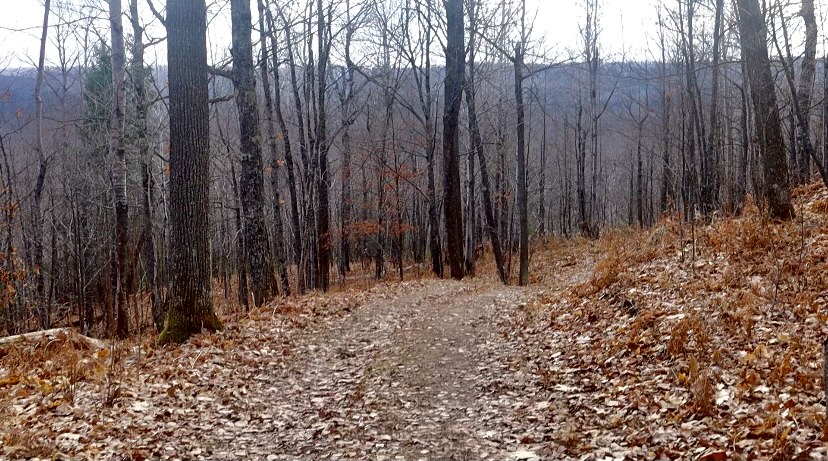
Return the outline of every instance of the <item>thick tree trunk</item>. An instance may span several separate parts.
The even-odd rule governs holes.
[[[465,61],[463,0],[445,0],[447,25],[446,54],[445,99],[443,122],[444,207],[449,262],[452,278],[459,280],[464,277],[462,193],[459,166],[459,115],[462,99]]]
[[[231,52],[233,59],[233,82],[235,89],[235,100],[239,116],[241,171],[240,187],[243,217],[243,228],[253,296],[255,305],[260,305],[273,297],[275,280],[273,264],[264,216],[264,185],[261,141],[251,41],[252,22],[249,0],[231,0],[232,42]]]
[[[202,330],[214,331],[222,327],[213,310],[212,304],[209,217],[210,158],[206,30],[207,20],[205,0],[179,0],[168,4],[166,21],[168,36],[170,147],[170,212],[169,287],[168,294],[169,310],[165,329],[159,336],[159,343],[172,342],[180,343]]]
[[[746,62],[755,114],[755,121],[762,157],[762,166],[764,173],[764,196],[770,216],[774,219],[789,220],[795,218],[795,212],[791,202],[787,164],[785,156],[785,149],[777,103],[774,82],[767,50],[767,30],[758,0],[737,0],[739,11],[739,27],[741,39],[743,58]]]
[[[110,155],[114,158],[111,173],[111,179],[115,212],[115,255],[112,269],[113,295],[115,314],[115,336],[122,339],[128,336],[128,320],[126,306],[128,287],[126,274],[128,270],[128,231],[127,174],[127,170],[124,144],[126,95],[125,88],[125,51],[121,7],[121,0],[109,0],[109,14],[112,45],[112,86],[114,97],[110,133]]]

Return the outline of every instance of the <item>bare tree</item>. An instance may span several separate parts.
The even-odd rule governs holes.
[[[808,12],[809,5],[804,1],[801,13],[806,23],[806,40],[799,86],[795,82],[793,64],[794,60],[791,48],[787,22],[781,3],[777,0],[776,5],[780,20],[784,43],[784,53],[776,32],[776,27],[773,27],[773,41],[779,54],[782,58],[783,70],[791,95],[791,142],[793,182],[798,183],[805,181],[810,175],[810,160],[816,165],[824,184],[828,187],[828,176],[821,158],[817,154],[810,133],[810,108],[813,85],[815,79],[816,33],[815,15],[812,1]],[[773,24],[773,14],[771,20]]]
[[[144,29],[140,21],[138,6],[138,0],[130,0],[129,8],[130,12],[130,19],[133,32],[131,74],[135,96],[135,115],[137,127],[136,142],[140,160],[142,194],[141,198],[142,216],[142,256],[147,282],[150,287],[152,316],[156,331],[160,333],[164,326],[164,317],[158,285],[157,259],[153,228],[153,210],[155,186],[152,170],[152,152],[150,148],[148,136],[147,112],[149,103],[146,93],[146,87],[148,83],[148,77],[144,59],[145,47],[144,38]]]
[[[758,0],[737,0],[739,29],[741,37],[742,51],[748,73],[755,115],[756,130],[758,134],[764,174],[764,198],[767,203],[770,216],[775,219],[786,220],[793,219],[795,214],[791,201],[784,142],[781,131],[781,126],[767,46],[767,28],[759,5]]]
[[[235,90],[235,100],[239,115],[241,171],[240,188],[243,216],[244,239],[251,279],[251,284],[255,305],[259,305],[269,300],[273,295],[275,282],[271,252],[264,217],[264,185],[261,140],[257,102],[251,37],[252,25],[250,2],[245,0],[231,0],[232,30],[232,46],[233,66],[232,77]]]
[[[703,160],[701,202],[702,208],[705,213],[710,213],[718,207],[718,144],[717,136],[719,132],[719,111],[718,107],[720,87],[720,77],[721,43],[724,0],[716,0],[714,24],[712,67],[712,85],[709,115],[709,129],[707,134],[708,138],[705,148]]]
[[[329,143],[327,129],[326,95],[327,91],[327,68],[330,52],[330,35],[329,24],[323,6],[323,0],[317,0],[317,42],[318,46],[317,65],[318,65],[316,86],[317,96],[317,110],[316,143],[318,151],[318,160],[317,193],[319,202],[317,209],[318,287],[325,291],[329,289],[331,259],[330,208],[329,202],[330,176],[328,160]]]
[[[517,204],[519,211],[519,285],[526,286],[529,282],[529,270],[528,207],[527,180],[526,171],[526,141],[525,112],[523,89],[526,46],[527,40],[525,18],[525,0],[522,0],[520,18],[520,38],[515,45],[513,61],[515,84],[514,88],[517,117],[517,146],[516,153],[517,175]]]
[[[109,0],[109,15],[112,46],[112,90],[114,95],[110,125],[110,155],[114,158],[111,173],[111,179],[115,212],[115,250],[111,261],[115,327],[114,334],[119,338],[126,338],[128,334],[128,319],[126,309],[127,290],[126,273],[128,269],[128,253],[129,249],[127,187],[127,169],[124,143],[126,98],[125,83],[126,62],[121,7],[121,0]]]
[[[451,273],[451,277],[458,280],[464,277],[462,196],[459,166],[459,117],[465,80],[464,9],[463,0],[444,0],[446,11],[447,37],[445,46],[446,58],[445,99],[443,122],[444,200],[445,223],[447,236],[448,256]]]
[[[277,32],[271,10],[265,6],[264,10],[268,31],[269,45],[271,50],[269,55],[272,60],[272,72],[274,80],[274,95],[273,108],[279,128],[283,147],[283,152],[287,174],[290,199],[290,211],[293,239],[293,256],[298,268],[300,267],[302,255],[301,224],[297,193],[297,181],[295,175],[295,164],[290,136],[282,109],[281,86],[280,66],[277,54],[278,47]],[[302,278],[301,273],[298,278],[298,292],[302,291]],[[266,46],[263,41],[262,46]]]
[[[265,19],[263,0],[258,0],[257,4],[259,15],[259,22],[261,46],[261,78],[264,96],[267,142],[271,157],[271,185],[273,194],[274,232],[274,248],[278,266],[278,271],[282,292],[286,296],[290,294],[290,288],[284,244],[284,226],[281,209],[281,194],[279,182],[280,161],[278,157],[277,134],[274,119],[274,106],[270,82],[269,63],[269,52],[267,42],[267,36],[274,33],[265,29],[269,26]],[[276,53],[275,48],[271,52]],[[277,93],[281,90],[276,88]]]
[[[202,330],[214,331],[222,327],[212,308],[211,269],[209,239],[209,196],[210,174],[208,88],[206,37],[206,6],[204,0],[179,0],[168,4],[167,10],[170,136],[170,236],[169,261],[170,284],[168,293],[169,311],[165,328],[160,335],[159,342],[181,342]]]
[[[32,271],[35,277],[35,291],[40,308],[38,310],[41,328],[49,328],[51,323],[50,314],[46,308],[44,288],[43,245],[43,222],[42,199],[48,167],[48,162],[45,151],[43,135],[43,121],[44,120],[42,90],[45,74],[45,55],[47,43],[48,29],[51,0],[44,0],[44,13],[41,36],[34,96],[36,113],[35,117],[36,129],[36,149],[39,167],[33,195],[33,234],[31,238],[32,242]]]
[[[659,64],[659,81],[661,96],[661,106],[662,172],[660,210],[664,212],[674,205],[675,200],[673,167],[671,165],[671,131],[672,91],[668,82],[666,32],[661,10],[659,8],[658,17],[658,23],[659,27],[658,36],[661,58]]]
[[[476,99],[476,64],[477,42],[476,38],[477,32],[478,3],[473,0],[468,5],[470,28],[473,32],[469,37],[468,60],[468,70],[465,93],[468,115],[469,132],[471,149],[471,155],[477,155],[480,169],[483,201],[487,233],[490,240],[498,275],[502,283],[508,283],[508,277],[505,270],[503,258],[503,253],[494,210],[488,166],[483,150],[483,142],[478,121]]]
[[[355,65],[351,57],[351,48],[356,28],[354,20],[351,15],[351,7],[350,0],[345,0],[346,20],[344,50],[345,66],[339,87],[339,101],[341,110],[342,150],[341,183],[341,194],[340,247],[339,266],[340,276],[344,279],[350,269],[351,261],[350,227],[352,222],[352,207],[351,166],[352,149],[351,136],[351,127],[355,122],[355,112],[353,107],[354,95],[354,83]]]

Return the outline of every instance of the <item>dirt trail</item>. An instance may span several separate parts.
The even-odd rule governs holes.
[[[295,456],[388,459],[402,456],[406,459],[480,459],[488,456],[503,459],[508,448],[498,436],[496,415],[507,409],[490,407],[491,402],[481,397],[495,380],[499,380],[507,373],[493,344],[499,334],[498,317],[503,311],[525,302],[533,294],[532,290],[475,283],[430,280],[415,283],[413,289],[395,299],[378,299],[359,309],[349,318],[340,320],[300,339],[294,358],[276,381],[285,384],[296,381],[304,383],[300,388],[277,386],[266,391],[272,398],[287,404],[289,412],[308,413],[307,403],[317,411],[315,417],[293,423],[289,430],[275,436],[280,449],[276,451],[288,458]]]
[[[357,301],[342,295],[307,300],[307,305],[325,310],[326,300],[346,299],[350,304],[327,307],[336,313],[300,315],[261,313],[258,317],[231,323],[220,334],[199,336],[181,348],[159,350],[147,357],[132,357],[107,385],[87,383],[77,385],[72,406],[61,405],[48,417],[26,414],[27,402],[19,401],[5,431],[17,425],[27,429],[19,438],[50,438],[54,441],[41,446],[43,453],[57,453],[57,459],[176,459],[320,459],[427,460],[508,459],[509,453],[526,447],[525,424],[537,402],[526,392],[527,384],[537,380],[515,338],[515,319],[520,319],[527,304],[544,293],[544,287],[505,287],[490,280],[427,280],[388,284],[356,295]],[[37,453],[7,447],[0,458],[31,458]],[[567,268],[558,289],[582,276],[585,269]]]

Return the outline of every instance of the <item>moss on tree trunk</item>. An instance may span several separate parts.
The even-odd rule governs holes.
[[[186,319],[176,315],[172,312],[168,313],[165,327],[159,336],[158,340],[159,344],[170,344],[168,343],[180,344],[184,342],[190,337],[203,331],[215,332],[223,328],[222,324],[212,309],[200,319],[200,323],[195,323]]]

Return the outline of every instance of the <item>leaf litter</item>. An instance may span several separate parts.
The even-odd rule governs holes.
[[[68,335],[49,341],[33,341],[0,350],[0,459],[333,459],[417,460],[421,459],[734,460],[827,459],[826,424],[822,387],[822,340],[828,332],[828,273],[824,270],[828,251],[828,193],[813,185],[797,191],[799,221],[782,224],[765,222],[752,204],[737,218],[720,218],[693,226],[665,218],[649,231],[613,231],[594,244],[581,240],[548,242],[533,253],[531,288],[505,287],[495,284],[490,262],[481,264],[482,277],[461,282],[428,279],[281,300],[229,323],[222,333],[198,335],[180,348],[158,348],[148,336],[96,350]]]

